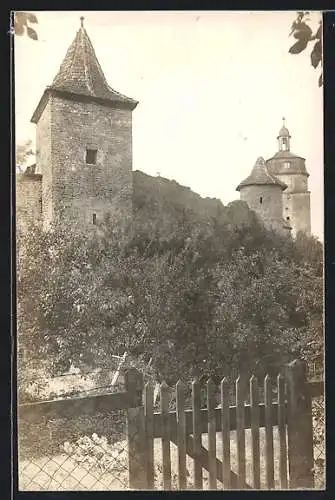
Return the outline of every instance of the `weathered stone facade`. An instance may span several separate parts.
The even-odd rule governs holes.
[[[269,173],[264,159],[260,157],[253,168],[250,175],[238,185],[237,189],[240,193],[240,199],[248,204],[249,208],[254,211],[267,228],[278,231],[283,234],[289,234],[291,227],[283,220],[283,191],[287,186],[276,177]]]
[[[278,150],[274,156],[266,161],[259,159],[249,177],[242,182],[237,189],[240,193],[241,200],[247,202],[250,208],[264,221],[265,225],[283,233],[291,231],[292,236],[296,236],[297,232],[301,231],[309,235],[311,234],[310,206],[310,193],[308,189],[308,175],[305,164],[305,159],[293,154],[290,150],[290,134],[284,123],[277,138],[278,142]]]
[[[40,225],[42,214],[42,186],[41,175],[33,173],[28,172],[17,174],[16,179],[16,228],[17,234],[26,232],[29,228],[30,223],[34,222]]]
[[[138,102],[113,90],[107,83],[85,29],[81,26],[62,63],[52,85],[45,90],[33,115],[32,122],[36,124],[36,165],[33,172],[17,175],[17,225],[20,230],[25,230],[32,221],[47,227],[52,223],[60,223],[72,220],[83,224],[88,231],[108,216],[111,225],[130,227],[128,222],[135,221],[132,210],[136,187],[132,170],[132,113]],[[310,234],[310,205],[305,160],[290,153],[290,134],[284,125],[278,136],[279,150],[267,163],[259,157],[250,176],[239,184],[240,197],[266,226],[286,234],[293,228],[293,235],[300,229]],[[178,185],[178,197],[187,210],[196,205],[197,218],[208,210],[207,201]],[[163,196],[165,182],[169,183],[169,196],[174,196],[173,181],[155,180],[159,194]],[[210,203],[211,209],[216,210],[215,204]],[[138,172],[137,181],[141,179]]]
[[[273,186],[247,186],[240,191],[240,200],[246,202],[251,210],[255,211],[266,226],[272,229],[278,230],[281,232],[286,233],[289,229],[288,225],[284,224],[282,216],[283,199],[281,187]]]
[[[278,136],[278,151],[273,157],[267,160],[267,166],[270,173],[274,175],[281,181],[285,183],[287,187],[283,193],[283,217],[292,228],[292,235],[296,236],[297,232],[301,231],[309,235],[311,234],[310,193],[308,189],[308,179],[309,175],[306,169],[305,159],[290,152],[290,141],[291,137],[287,128],[283,126]]]
[[[131,111],[126,109],[117,109],[95,102],[80,102],[64,98],[62,95],[52,95],[37,124],[37,165],[42,174],[43,194],[43,220],[46,225],[52,221],[61,222],[63,218],[70,219],[74,218],[88,225],[100,222],[108,213],[111,217],[129,219],[131,215],[132,179],[132,122]],[[87,149],[96,151],[96,159],[94,164],[88,164],[85,158]]]
[[[311,233],[310,203],[310,193],[297,192],[291,193],[288,192],[283,195],[283,200],[284,214],[286,219],[292,227],[292,233],[294,237],[300,230],[308,235],[312,234]]]
[[[107,215],[111,224],[123,222],[127,225],[132,216],[132,112],[138,102],[113,90],[107,83],[85,29],[81,26],[62,63],[52,85],[46,89],[32,117],[32,122],[36,124],[36,172],[39,176],[34,178],[35,183],[27,196],[26,190],[30,190],[25,177],[24,188],[18,177],[17,199],[18,219],[22,220],[22,227],[26,227],[29,221],[42,222],[44,227],[73,219],[89,228],[100,223]],[[32,209],[23,211],[21,205],[31,203]],[[38,212],[37,201],[32,201],[36,196],[42,200]],[[26,197],[29,202],[20,199]]]

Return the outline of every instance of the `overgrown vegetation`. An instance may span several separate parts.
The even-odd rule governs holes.
[[[268,371],[296,356],[322,364],[323,340],[322,316],[323,306],[322,245],[314,238],[300,234],[295,242],[266,231],[257,221],[243,202],[236,202],[229,207],[217,206],[216,216],[198,217],[190,210],[183,210],[174,202],[164,201],[165,211],[155,210],[148,227],[147,205],[137,204],[140,196],[135,201],[135,218],[138,222],[132,231],[111,231],[107,222],[91,235],[74,225],[45,232],[33,227],[22,240],[18,239],[18,326],[22,368],[18,374],[24,377],[24,367],[39,366],[42,360],[48,360],[48,371],[54,374],[68,369],[71,363],[75,365],[108,366],[111,354],[123,354],[124,350],[144,364],[150,360],[157,379],[173,383],[179,378],[189,379],[198,375],[220,377],[241,371],[248,376],[251,370]]]

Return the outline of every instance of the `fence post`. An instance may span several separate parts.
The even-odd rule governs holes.
[[[314,478],[313,469],[314,465],[313,450],[313,434],[312,405],[311,396],[308,390],[307,373],[307,367],[304,361],[295,360],[286,367],[286,371],[288,402],[287,416],[288,420],[288,448],[290,488],[295,489],[314,488]]]
[[[145,426],[144,406],[142,400],[142,394],[144,386],[143,376],[137,369],[128,369],[125,374],[125,388],[132,398],[135,398],[135,407],[127,409],[127,430],[128,452],[129,482],[130,489],[147,489],[146,468],[146,449]]]

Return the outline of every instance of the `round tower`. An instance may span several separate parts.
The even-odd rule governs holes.
[[[282,192],[286,189],[286,185],[276,177],[269,172],[265,160],[259,156],[249,176],[245,179],[237,186],[236,190],[240,192],[240,199],[248,204],[249,208],[257,214],[266,227],[273,229],[283,234],[289,234],[291,228],[289,224],[283,220],[283,203]]]
[[[287,189],[283,193],[283,218],[291,225],[293,237],[297,232],[302,231],[309,235],[311,232],[310,209],[310,193],[308,190],[308,179],[309,175],[306,169],[305,163],[305,159],[292,153],[290,149],[290,142],[291,136],[285,124],[285,118],[283,118],[283,125],[277,138],[278,142],[278,150],[273,157],[267,160],[268,171],[278,179],[287,185]]]

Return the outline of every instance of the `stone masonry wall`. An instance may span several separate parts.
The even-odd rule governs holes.
[[[289,187],[283,192],[283,217],[292,227],[292,235],[295,236],[298,231],[303,231],[307,234],[311,234],[310,207],[310,193],[308,190],[308,177],[304,174],[284,174],[276,176],[281,180]]]
[[[281,219],[283,210],[282,199],[282,189],[278,186],[265,185],[261,186],[256,185],[252,186],[245,186],[240,189],[240,199],[246,202],[251,210],[253,210],[258,214],[265,219]]]
[[[130,218],[132,211],[132,122],[131,111],[115,109],[92,102],[78,102],[54,96],[50,102],[51,112],[50,130],[51,136],[51,157],[49,165],[43,164],[43,185],[51,186],[51,208],[44,216],[55,215],[61,220],[74,217],[85,224],[93,224],[93,213],[98,223],[107,213],[117,220]],[[85,162],[86,148],[98,150],[96,165],[90,165]],[[40,138],[49,134],[49,125],[46,119],[42,122],[45,109],[38,125]],[[43,142],[40,147],[48,149],[40,156],[47,157],[49,148]],[[43,193],[48,191],[44,188]]]
[[[17,233],[27,231],[30,224],[34,223],[38,224],[41,222],[42,188],[41,176],[37,174],[30,174],[22,173],[16,175],[16,227]]]
[[[47,226],[53,217],[53,207],[52,190],[53,172],[51,166],[51,122],[52,100],[50,100],[44,110],[36,128],[36,172],[42,174],[42,196],[43,200],[42,207],[42,221],[44,226]]]
[[[127,110],[117,110],[94,103],[83,103],[55,98],[52,113],[52,164],[54,172],[53,194],[55,201],[55,208],[59,209],[62,203],[78,220],[82,219],[85,224],[92,222],[93,214],[96,214],[97,221],[106,214],[110,214],[117,219],[131,217],[132,179],[132,131],[131,112]],[[85,163],[86,148],[98,149],[96,165],[89,165]]]
[[[275,176],[287,185],[287,190],[286,188],[285,193],[292,192],[296,192],[300,193],[303,192],[307,192],[308,188],[308,179],[307,175],[303,174],[278,174]]]
[[[213,231],[213,222],[216,221],[220,224],[224,224],[228,227],[240,228],[253,225],[255,221],[255,213],[250,211],[247,204],[237,199],[226,206],[218,199],[212,198],[203,198],[188,187],[178,184],[175,180],[171,180],[161,177],[154,177],[139,171],[133,171],[133,229],[135,234],[145,233],[166,239],[166,235],[187,232],[188,224],[192,224],[196,227],[209,231]]]
[[[276,231],[284,235],[289,234],[290,232],[289,228],[285,226],[285,222],[283,216],[283,191],[279,186],[263,185],[256,185],[252,186],[244,186],[240,191],[240,199],[248,204],[249,208],[255,212],[264,225],[268,228]]]
[[[304,231],[307,235],[311,234],[310,202],[310,193],[309,192],[305,193],[288,193],[283,195],[283,203],[284,217],[287,221],[287,217],[289,217],[289,223],[292,228],[292,235],[294,236],[300,231]]]

